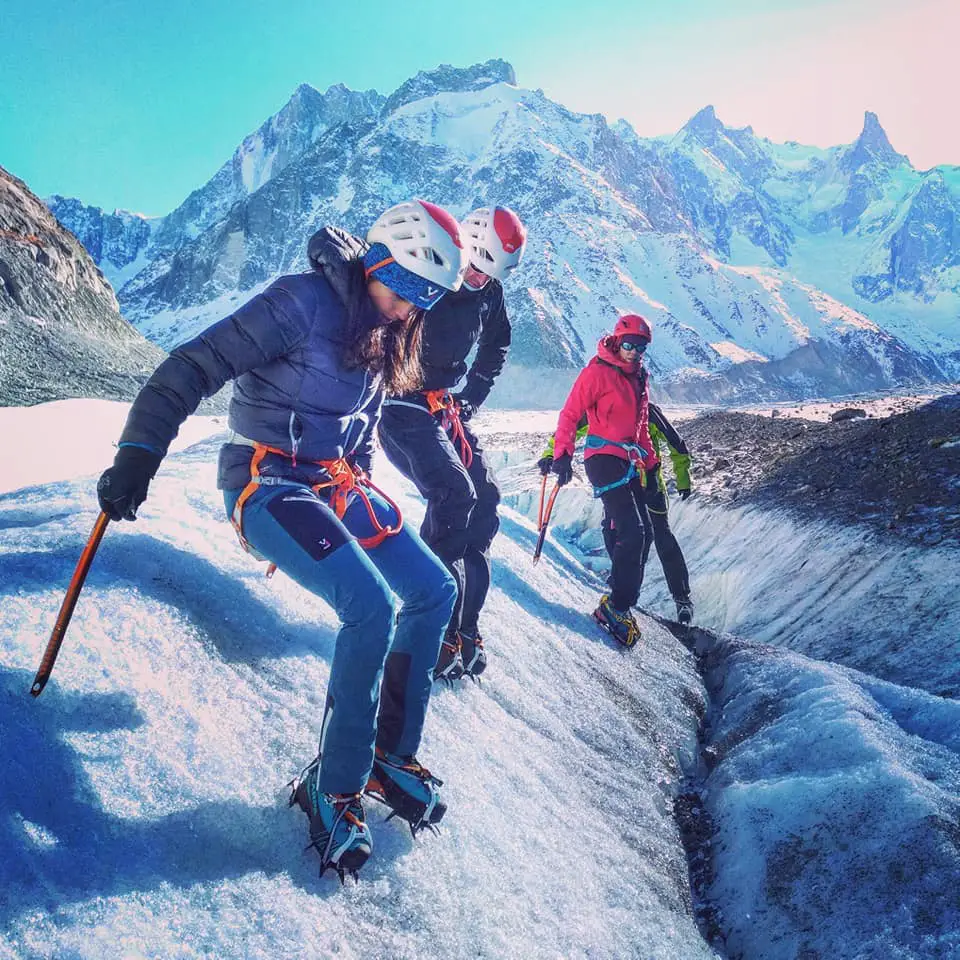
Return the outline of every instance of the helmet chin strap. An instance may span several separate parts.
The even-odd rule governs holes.
[[[490,280],[490,276],[477,268],[471,262],[464,274],[463,281],[463,285],[473,291],[478,291],[484,288]],[[478,284],[471,283],[471,278],[482,278]]]

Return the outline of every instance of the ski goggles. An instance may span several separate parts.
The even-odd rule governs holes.
[[[643,353],[647,348],[649,341],[642,339],[632,339],[622,338],[619,345],[620,349],[630,352],[634,352]]]

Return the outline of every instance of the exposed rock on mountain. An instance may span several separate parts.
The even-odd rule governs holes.
[[[681,432],[694,454],[693,481],[698,494],[722,502],[756,502],[786,508],[801,517],[819,519],[831,516],[845,523],[862,522],[892,536],[929,544],[960,541],[960,394],[941,397],[915,409],[876,418],[846,418],[828,422],[730,412],[707,413],[681,424]]]
[[[149,343],[120,314],[114,293],[80,242],[59,224],[47,208],[23,183],[0,167],[0,405],[22,405],[75,396],[130,399],[163,356],[163,352]]]

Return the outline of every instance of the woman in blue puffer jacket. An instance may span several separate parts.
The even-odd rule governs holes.
[[[385,391],[403,393],[420,386],[419,350],[422,315],[461,283],[464,260],[458,225],[448,212],[426,201],[416,200],[390,207],[369,231],[366,243],[341,231],[328,231],[332,241],[312,272],[282,277],[234,313],[175,350],[157,369],[132,405],[114,463],[98,482],[99,503],[112,520],[132,519],[181,423],[229,380],[235,381],[228,415],[231,432],[219,458],[218,485],[243,545],[331,604],[340,619],[320,736],[320,755],[294,780],[292,798],[309,817],[311,841],[321,856],[321,869],[355,872],[371,854],[372,842],[360,799],[365,791],[386,802],[415,829],[439,822],[446,809],[438,794],[439,781],[416,761],[437,655],[455,598],[455,582],[415,532],[403,526],[393,505],[368,483],[373,435]],[[403,601],[395,617],[393,593]]]

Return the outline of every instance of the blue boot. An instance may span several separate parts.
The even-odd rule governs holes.
[[[316,848],[321,860],[320,877],[329,868],[334,868],[343,883],[345,873],[350,873],[356,879],[359,868],[366,862],[372,851],[372,839],[365,818],[360,794],[322,794],[317,789],[320,761],[318,757],[289,784],[292,788],[290,806],[297,804],[309,817],[310,843],[306,849]]]
[[[609,595],[603,595],[600,604],[593,614],[594,619],[621,644],[629,648],[634,646],[641,636],[639,627],[629,609],[625,611],[619,611],[612,606]]]
[[[387,819],[397,816],[408,822],[414,835],[425,826],[434,830],[446,811],[446,804],[440,799],[438,788],[443,784],[412,757],[405,758],[387,753],[378,747],[371,775],[365,793],[391,807],[391,813]]]

